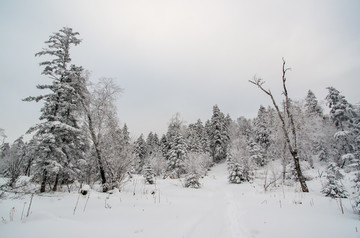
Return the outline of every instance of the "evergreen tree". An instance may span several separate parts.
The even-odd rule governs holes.
[[[150,132],[146,140],[147,148],[148,155],[150,156],[155,153],[157,153],[160,149],[160,143],[158,137],[156,133]]]
[[[265,107],[261,106],[260,107],[258,112],[258,116],[254,119],[253,123],[253,127],[255,142],[259,144],[265,151],[267,151],[270,145],[270,137],[271,133],[270,129],[271,127],[270,123],[270,119]]]
[[[218,162],[226,158],[229,141],[230,137],[229,139],[228,124],[229,120],[226,121],[224,115],[220,110],[216,104],[213,108],[213,114],[210,122],[208,126],[208,132],[210,144],[210,152],[214,162]]]
[[[125,145],[129,145],[130,143],[130,134],[128,130],[128,128],[126,124],[126,122],[123,127],[121,132],[122,134],[123,141]]]
[[[187,136],[187,144],[188,148],[187,148],[189,152],[199,153],[204,152],[203,144],[202,141],[203,129],[202,124],[199,124],[199,120],[198,122],[194,124],[190,124],[188,127]]]
[[[265,165],[267,163],[266,159],[264,155],[263,149],[257,143],[251,139],[248,143],[248,149],[250,157],[248,158],[256,164],[261,167]]]
[[[323,115],[323,111],[321,107],[321,106],[318,105],[318,102],[316,97],[314,93],[310,90],[309,90],[305,99],[305,103],[306,113],[311,116],[316,115],[322,117]]]
[[[155,182],[154,174],[152,169],[149,163],[147,163],[144,167],[143,172],[144,170],[144,176],[143,174],[145,181],[145,183],[150,184],[154,184]]]
[[[169,150],[169,143],[166,135],[163,135],[160,140],[159,145],[160,143],[160,149],[163,157],[167,160],[168,160]]]
[[[341,172],[339,167],[334,163],[330,163],[327,169],[327,176],[326,174],[327,181],[323,188],[321,192],[327,196],[333,198],[347,198],[347,193],[345,189],[340,180],[344,177],[343,176]]]
[[[36,140],[38,140],[36,152],[36,167],[35,174],[41,181],[41,192],[45,192],[45,185],[49,183],[53,183],[53,190],[56,190],[60,179],[64,183],[70,182],[76,178],[79,171],[78,166],[79,159],[84,158],[85,138],[79,126],[79,114],[82,110],[82,103],[87,93],[82,67],[70,65],[71,60],[69,51],[72,45],[77,45],[82,41],[76,37],[80,34],[71,30],[71,28],[64,27],[58,32],[50,36],[49,40],[45,42],[48,47],[36,54],[36,56],[48,56],[52,58],[39,64],[44,67],[43,74],[47,76],[52,80],[52,84],[42,85],[36,87],[47,92],[43,95],[24,99],[26,101],[44,101],[44,105],[41,111],[42,113],[40,117],[41,123],[31,128],[28,133],[34,132]]]
[[[191,173],[189,174],[185,177],[185,181],[184,186],[188,188],[188,187],[191,188],[200,188],[201,186],[200,182],[199,181],[199,176],[195,174]]]
[[[229,161],[228,164],[228,168],[229,176],[228,178],[230,183],[234,183],[239,184],[245,182],[249,182],[253,180],[253,173],[252,169],[250,165],[250,161],[244,158],[242,158],[241,157],[240,162],[235,162]]]
[[[347,102],[344,96],[341,95],[339,91],[332,87],[328,87],[329,92],[326,98],[328,105],[330,109],[330,117],[338,130],[334,136],[337,141],[336,145],[335,145],[338,150],[338,157],[337,161],[342,169],[347,163],[351,164],[355,164],[359,159],[360,143],[359,138],[360,126],[359,122],[360,118],[360,114],[359,113],[354,106]]]
[[[356,113],[354,107],[350,104],[347,101],[343,95],[341,95],[339,91],[332,87],[328,87],[328,94],[326,97],[327,102],[330,109],[330,116],[336,126],[337,127],[343,131],[347,129],[347,128],[352,122],[353,117],[357,114]]]
[[[143,170],[143,168],[145,164],[145,160],[147,156],[147,146],[142,134],[141,134],[139,138],[136,141],[134,147],[135,156],[136,162],[135,169],[138,174],[140,174]]]
[[[168,146],[167,154],[168,164],[168,170],[172,173],[174,177],[178,177],[185,173],[184,165],[184,161],[187,157],[187,147],[185,139],[183,135],[183,129],[182,122],[178,113],[171,120],[166,137]]]
[[[174,176],[179,177],[180,177],[180,175],[185,173],[184,166],[184,161],[187,157],[187,151],[186,147],[187,147],[184,139],[182,135],[179,131],[175,131],[173,135],[171,137],[170,144],[170,148],[168,152],[169,156],[168,157],[168,171],[172,172]]]

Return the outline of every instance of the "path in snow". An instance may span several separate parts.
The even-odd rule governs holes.
[[[241,216],[241,209],[238,204],[233,193],[234,186],[229,185],[227,177],[226,163],[222,163],[212,168],[207,177],[202,180],[202,188],[200,188],[206,192],[201,196],[205,196],[203,201],[208,205],[208,211],[203,214],[197,214],[200,215],[197,221],[189,231],[186,236],[187,237],[250,237],[242,226],[239,219]],[[212,201],[207,204],[206,200]]]

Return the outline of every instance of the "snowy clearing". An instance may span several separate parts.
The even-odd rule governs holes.
[[[222,163],[213,167],[208,176],[200,180],[202,184],[202,189],[189,189],[182,186],[182,180],[158,179],[155,185],[144,185],[142,177],[136,177],[125,185],[122,192],[116,191],[112,194],[99,193],[91,190],[89,195],[83,196],[75,192],[69,193],[58,193],[39,195],[34,196],[29,217],[25,217],[30,200],[30,195],[19,198],[8,198],[0,200],[0,214],[2,221],[0,225],[1,237],[7,238],[28,237],[62,237],[108,237],[223,237],[300,237],[344,237],[351,238],[360,236],[359,231],[360,227],[358,215],[354,214],[349,199],[342,199],[344,214],[340,210],[339,201],[325,197],[319,193],[321,185],[319,178],[309,182],[310,193],[300,193],[296,187],[279,187],[274,191],[263,192],[263,181],[257,180],[251,184],[228,184],[227,179],[226,163]],[[74,215],[74,209],[78,199],[78,204]]]

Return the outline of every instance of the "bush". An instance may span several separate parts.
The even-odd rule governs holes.
[[[154,174],[152,169],[149,163],[145,165],[143,170],[144,172],[145,183],[149,184],[153,184],[155,183]]]
[[[207,172],[212,165],[213,164],[212,160],[208,154],[202,153],[189,153],[187,158],[185,159],[184,163],[184,167],[185,171],[189,174],[196,174],[202,176],[206,176]]]
[[[191,173],[192,174],[188,174],[185,179],[185,185],[184,185],[185,187],[196,188],[200,188],[201,185],[199,181],[199,177],[195,174]]]
[[[249,182],[253,180],[253,171],[248,160],[247,159],[243,159],[239,161],[241,162],[233,162],[229,161],[228,164],[229,177],[228,178],[230,183],[234,183],[238,184],[244,182]]]

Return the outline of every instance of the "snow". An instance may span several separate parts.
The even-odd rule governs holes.
[[[228,175],[225,163],[214,166],[205,178],[199,180],[203,187],[199,189],[184,188],[180,179],[157,179],[155,185],[145,184],[142,177],[135,177],[124,186],[120,193],[117,189],[111,194],[105,194],[90,190],[89,195],[83,196],[75,192],[69,193],[50,193],[34,196],[29,217],[25,218],[30,200],[30,194],[14,199],[8,193],[6,198],[0,199],[0,216],[3,220],[0,224],[1,236],[5,238],[36,237],[85,237],[89,238],[102,237],[110,238],[115,237],[225,237],[274,237],[278,238],[285,237],[299,238],[310,237],[344,237],[351,238],[360,236],[359,216],[353,213],[349,199],[342,199],[344,214],[340,210],[339,201],[320,195],[321,180],[317,178],[309,182],[310,193],[301,193],[296,185],[291,187],[281,186],[267,192],[263,191],[263,180],[257,178],[253,183],[235,184],[229,184],[227,180]],[[15,211],[11,220],[11,211],[14,206]],[[258,175],[263,171],[257,171]]]

